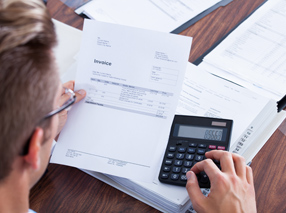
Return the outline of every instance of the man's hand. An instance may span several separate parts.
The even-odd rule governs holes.
[[[224,151],[215,150],[206,153],[206,157],[210,158],[195,164],[187,174],[188,181],[186,187],[194,208],[198,212],[249,212],[256,212],[256,208],[255,193],[253,179],[252,169],[245,164],[245,159],[241,156]],[[200,190],[196,176],[200,171],[205,171],[209,178],[211,183],[210,193],[206,198]],[[221,169],[219,169],[211,159],[215,159],[220,161]]]
[[[59,120],[58,133],[56,139],[58,136],[58,135],[64,126],[66,122],[67,118],[67,110],[63,110],[60,114],[59,112]],[[78,90],[80,91],[75,91],[76,96],[76,100],[75,103],[76,103],[82,100],[86,95],[86,94],[85,90]],[[68,88],[72,90],[74,90],[74,86],[75,82],[74,81],[70,81],[63,84],[63,87]],[[64,94],[64,89],[62,92],[62,95],[60,99],[60,105],[64,103],[69,99],[68,95]]]

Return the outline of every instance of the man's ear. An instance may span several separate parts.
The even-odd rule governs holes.
[[[43,139],[44,132],[42,128],[37,127],[34,131],[29,143],[28,154],[24,156],[24,160],[27,161],[25,162],[31,165],[33,169],[37,170],[40,166],[40,154],[41,146]]]

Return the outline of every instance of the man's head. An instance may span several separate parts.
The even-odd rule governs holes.
[[[26,144],[31,140],[33,144],[34,139],[41,139],[43,143],[50,140],[55,131],[52,130],[53,118],[43,119],[45,115],[54,109],[56,105],[56,96],[59,90],[59,79],[52,51],[52,49],[56,43],[56,37],[53,24],[43,3],[39,0],[30,0],[20,1],[4,0],[0,5],[0,108],[0,182],[4,180],[12,171],[14,161],[21,155]]]

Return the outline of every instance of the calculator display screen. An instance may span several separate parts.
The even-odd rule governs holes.
[[[176,124],[175,127],[173,134],[174,137],[180,137],[197,139],[201,139],[217,141],[225,141],[226,139],[226,128],[220,128],[202,127],[186,125]]]

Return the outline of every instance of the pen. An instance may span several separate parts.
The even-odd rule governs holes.
[[[277,108],[278,112],[279,112],[285,108],[286,106],[286,94],[282,99],[277,102],[277,107],[278,109]]]

